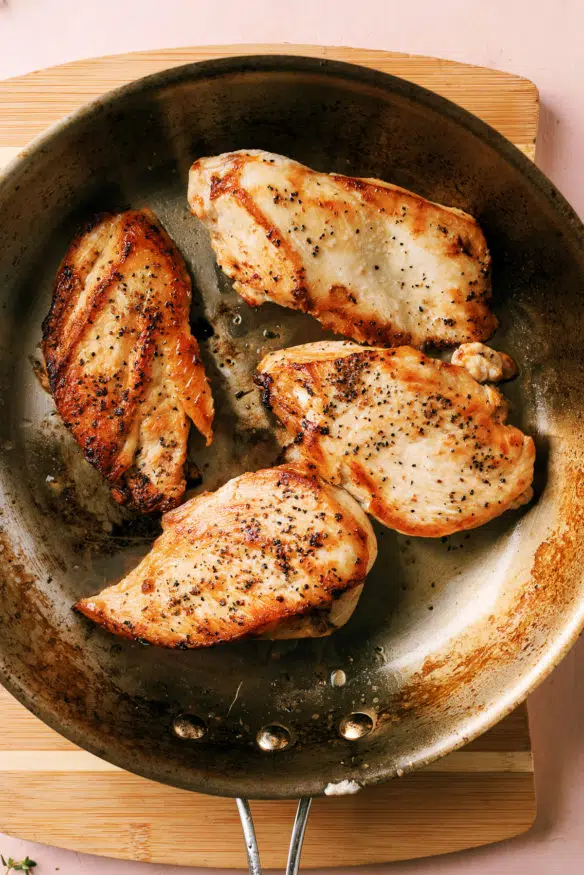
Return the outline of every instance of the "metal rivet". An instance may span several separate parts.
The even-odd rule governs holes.
[[[355,712],[344,717],[341,721],[339,727],[339,732],[342,737],[348,740],[357,740],[367,735],[372,731],[374,724],[373,718],[368,714],[360,712]]]
[[[274,724],[263,727],[257,734],[256,741],[260,749],[266,752],[273,752],[287,749],[291,744],[291,736],[289,731],[284,727],[278,724]]]
[[[185,740],[199,740],[206,734],[207,730],[206,725],[202,719],[192,714],[183,714],[176,717],[173,722],[173,731],[178,738]]]

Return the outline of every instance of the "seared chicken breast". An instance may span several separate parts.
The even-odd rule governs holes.
[[[188,198],[191,211],[208,226],[219,265],[234,282],[234,289],[253,307],[269,300],[313,315],[327,328],[360,342],[385,346],[408,344],[421,348],[431,343],[440,346],[487,339],[498,324],[490,308],[490,257],[482,230],[474,219],[462,211],[432,203],[411,192],[376,179],[363,179],[317,172],[283,156],[256,150],[246,150],[199,159],[190,167]]]
[[[91,463],[108,479],[115,500],[143,512],[170,509],[179,503],[185,491],[186,448],[191,419],[209,444],[212,439],[213,403],[197,344],[189,329],[191,286],[183,259],[151,210],[133,210],[96,217],[71,243],[56,277],[50,311],[43,325],[43,347],[50,387],[58,412]]]
[[[163,517],[163,532],[141,564],[119,583],[75,605],[79,611],[116,634],[168,647],[197,648],[268,632],[274,637],[294,637],[305,632],[298,620],[316,610],[332,610],[336,600],[349,596],[361,587],[376,555],[376,540],[366,515],[350,495],[297,465],[286,465],[238,476],[214,493],[201,494]],[[346,606],[336,613],[336,621],[347,618]]]
[[[318,342],[276,352],[265,357],[258,368],[265,399],[294,441],[290,456],[312,463],[325,480],[345,487],[367,511],[387,526],[407,535],[437,537],[479,526],[531,497],[535,452],[533,440],[506,422],[506,406],[502,395],[494,388],[478,384],[464,368],[433,359],[408,346],[392,349],[366,348],[343,342]]]

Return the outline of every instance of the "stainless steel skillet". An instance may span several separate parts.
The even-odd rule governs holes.
[[[399,79],[341,63],[275,56],[226,59],[173,69],[119,89],[50,130],[8,169],[0,185],[0,486],[2,493],[0,572],[0,678],[35,713],[76,743],[131,771],[181,787],[211,793],[255,798],[293,797],[354,790],[415,768],[465,743],[507,713],[551,670],[577,635],[584,621],[584,361],[584,254],[582,225],[552,185],[498,134],[453,104]],[[534,436],[539,450],[535,503],[474,532],[440,541],[413,540],[379,529],[380,555],[353,621],[330,639],[308,642],[247,642],[206,652],[164,652],[113,639],[71,612],[71,603],[128,569],[147,548],[158,525],[122,516],[64,434],[32,367],[54,271],[76,224],[93,210],[150,204],[188,258],[195,285],[194,327],[201,339],[218,406],[218,440],[208,452],[193,438],[190,455],[211,490],[235,474],[273,462],[276,450],[270,418],[259,406],[251,378],[256,362],[267,350],[324,336],[316,322],[271,305],[252,312],[234,293],[216,267],[205,233],[186,210],[185,177],[194,156],[256,146],[290,155],[316,168],[384,178],[477,215],[493,253],[495,306],[502,323],[494,343],[516,357],[522,374],[509,388],[513,420]],[[346,684],[333,686],[330,676],[342,669]]]

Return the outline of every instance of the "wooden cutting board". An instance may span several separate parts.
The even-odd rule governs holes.
[[[0,688],[0,832],[85,852],[135,860],[223,868],[247,866],[235,802],[177,790],[128,774],[81,750],[45,726]],[[302,868],[378,863],[449,852],[506,839],[529,829],[536,813],[533,768],[525,706],[521,707],[481,738],[422,771],[351,796],[315,800],[310,818],[302,861]],[[299,54],[339,59],[379,69],[426,86],[479,115],[533,158],[538,116],[538,94],[534,84],[518,76],[437,59],[368,50],[284,44],[219,46],[152,51],[75,62],[0,83],[0,165],[8,160],[48,125],[105,91],[143,75],[191,61],[237,54],[270,53]],[[284,865],[295,805],[288,802],[259,802],[252,805],[264,867],[280,869]]]
[[[85,852],[143,861],[224,868],[246,866],[245,853],[235,801],[200,795],[163,786],[125,772],[81,750],[45,726],[0,688],[0,831],[23,838]],[[522,833],[531,826],[536,812],[532,760],[525,707],[521,707],[481,738],[422,771],[351,796],[315,799],[308,824],[301,868],[377,863],[449,852],[501,840]],[[263,864],[267,868],[283,868],[295,811],[294,802],[255,802],[252,807]]]

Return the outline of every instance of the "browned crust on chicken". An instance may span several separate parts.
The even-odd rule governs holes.
[[[189,329],[191,284],[183,259],[153,213],[146,209],[96,216],[72,242],[57,272],[50,311],[43,324],[43,347],[51,393],[61,416],[88,460],[109,481],[115,500],[143,512],[171,509],[180,501],[185,489],[184,462],[191,419],[210,444],[212,437],[213,402],[196,341]]]
[[[311,462],[324,478],[345,488],[379,521],[404,534],[437,538],[483,524],[529,498],[535,457],[534,440],[506,422],[506,404],[498,390],[478,384],[464,368],[441,362],[409,347],[393,349],[368,349],[348,343],[321,342],[272,353],[260,363],[258,371],[264,399],[284,425],[294,442],[288,456]]]
[[[315,316],[326,328],[365,343],[390,346],[402,344],[443,346],[489,338],[498,323],[490,308],[490,257],[483,233],[474,219],[463,211],[438,205],[402,188],[375,180],[319,173],[282,156],[250,149],[198,160],[192,165],[189,180],[189,202],[192,212],[207,224],[219,265],[234,282],[234,289],[253,307],[270,300]]]
[[[366,515],[349,495],[322,480],[303,466],[287,465],[247,474],[232,480],[215,493],[205,493],[163,516],[163,532],[139,566],[119,583],[90,598],[82,599],[75,608],[113,633],[167,647],[186,648],[204,647],[274,630],[274,625],[327,607],[350,590],[361,586],[376,556],[376,540]]]

